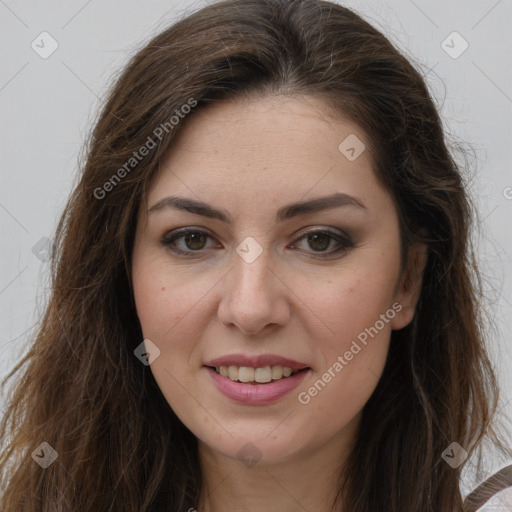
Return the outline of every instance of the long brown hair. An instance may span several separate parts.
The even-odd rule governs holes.
[[[113,87],[92,132],[83,169],[56,230],[52,252],[52,294],[30,350],[4,381],[19,373],[2,422],[1,487],[0,509],[4,512],[97,511],[128,512],[183,511],[198,504],[201,476],[195,438],[173,413],[150,372],[133,354],[143,338],[134,305],[130,274],[135,222],[150,182],[184,122],[206,104],[248,94],[311,95],[323,98],[333,114],[357,123],[369,137],[377,175],[393,197],[399,213],[404,259],[412,242],[428,243],[428,260],[416,314],[410,326],[393,333],[386,367],[375,391],[364,408],[360,434],[340,480],[339,499],[348,510],[362,512],[447,512],[463,510],[459,479],[464,464],[454,469],[440,457],[451,442],[457,442],[472,456],[486,433],[494,436],[491,423],[498,397],[496,380],[484,346],[480,287],[470,240],[472,211],[459,170],[447,146],[440,118],[421,75],[382,34],[349,9],[322,0],[225,0],[208,6],[184,18],[154,38],[132,58]],[[59,454],[54,463],[44,470],[30,456],[45,441]],[[143,158],[133,156],[143,145],[149,149]]]

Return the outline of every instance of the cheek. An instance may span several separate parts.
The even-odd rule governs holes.
[[[160,345],[173,331],[183,318],[187,316],[206,293],[208,288],[207,283],[197,275],[185,270],[181,271],[170,267],[164,258],[154,256],[140,248],[140,251],[134,253],[132,277],[136,310],[142,329],[145,338],[153,339]]]
[[[395,283],[400,269],[393,253],[386,258],[374,258],[372,265],[358,259],[358,264],[344,270],[337,280],[331,280],[329,294],[321,293],[321,287],[310,287],[310,291],[317,299],[316,306],[318,311],[322,311],[324,323],[329,327],[329,334],[316,340],[316,347],[322,358],[313,380],[300,390],[299,401],[312,416],[330,411],[333,422],[333,428],[348,421],[360,411],[373,392],[380,378],[387,358],[391,329],[391,321],[395,317],[398,306],[393,307]]]
[[[170,329],[173,324],[174,317],[178,317],[179,312],[177,311],[176,304],[172,299],[173,289],[166,280],[164,276],[159,272],[146,267],[139,271],[135,266],[133,276],[133,284],[136,309],[143,333],[145,338],[149,338],[156,341],[161,338],[161,332],[166,329]]]
[[[378,322],[377,329],[389,334],[391,327],[390,321],[395,315],[394,309],[389,313],[382,324],[381,315],[385,315],[392,307],[396,282],[398,277],[399,267],[397,261],[392,257],[378,261],[360,260],[340,269],[338,276],[331,277],[328,281],[317,281],[306,279],[301,283],[302,296],[304,301],[328,329],[322,329],[322,343],[318,343],[318,347],[322,348],[331,353],[349,350],[352,340],[359,338],[364,340],[364,333]]]
[[[146,259],[134,260],[134,264],[132,277],[137,315],[140,323],[144,339],[149,339],[160,349],[160,355],[151,365],[151,369],[157,380],[170,377],[166,374],[181,375],[190,374],[200,363],[199,347],[213,315],[212,304],[208,299],[215,284],[220,277],[213,272],[198,272],[198,270],[169,268],[168,262],[161,258],[153,258],[149,255]],[[138,261],[145,262],[138,266]]]
[[[160,350],[159,356],[151,363],[150,370],[170,406],[175,410],[180,410],[184,407],[191,408],[190,397],[184,390],[190,388],[188,382],[193,373],[192,356],[205,326],[200,323],[201,297],[205,295],[207,287],[203,287],[197,278],[193,278],[191,283],[182,275],[179,279],[176,272],[170,272],[164,263],[147,259],[141,267],[134,263],[132,280],[137,313],[144,339],[150,339]],[[199,414],[201,410],[194,413]]]
[[[383,326],[381,319],[381,315],[385,314],[392,306],[394,286],[394,279],[387,282],[378,281],[373,273],[367,273],[359,276],[350,282],[341,290],[340,294],[331,301],[330,310],[330,315],[332,319],[333,330],[336,334],[336,338],[344,341],[339,348],[344,349],[353,340],[357,338],[364,342],[364,333],[377,323],[379,331],[383,330],[389,333],[390,329],[389,321],[385,321]]]

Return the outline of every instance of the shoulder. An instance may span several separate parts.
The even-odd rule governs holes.
[[[496,494],[487,501],[483,507],[477,509],[477,512],[512,512],[512,487],[509,487]]]
[[[467,512],[512,512],[512,465],[508,465],[493,475],[482,483],[466,497],[464,504],[464,510]]]

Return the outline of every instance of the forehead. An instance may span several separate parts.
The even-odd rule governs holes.
[[[356,125],[330,113],[328,105],[322,99],[314,97],[267,96],[218,102],[199,109],[185,121],[173,142],[172,148],[152,182],[148,194],[148,207],[172,192],[218,204],[219,200],[250,212],[259,211],[265,205],[277,205],[292,202],[307,196],[312,197],[340,192],[361,198],[383,193],[374,173],[371,155],[367,149],[369,142],[365,133]]]
[[[185,152],[206,154],[212,158],[222,149],[222,158],[253,155],[260,161],[273,158],[297,159],[306,153],[318,158],[322,152],[327,157],[335,155],[335,161],[340,155],[339,144],[349,137],[358,152],[363,148],[363,139],[368,143],[366,134],[355,124],[343,119],[320,97],[276,95],[272,96],[252,96],[213,103],[199,109],[186,118],[182,127],[174,141],[170,153]],[[370,154],[366,152],[365,157],[370,159]],[[274,150],[270,155],[267,150]]]

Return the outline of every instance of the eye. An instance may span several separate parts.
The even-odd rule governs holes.
[[[342,252],[346,251],[354,246],[352,239],[345,233],[341,231],[334,231],[326,229],[319,229],[306,232],[302,232],[297,240],[290,247],[295,249],[300,241],[305,240],[314,253],[321,257],[325,257]],[[209,233],[203,230],[186,228],[182,230],[172,232],[167,235],[161,240],[161,244],[178,254],[189,255],[196,253],[200,254],[206,247],[207,239],[214,239]],[[335,250],[326,251],[331,247],[333,242]],[[217,245],[216,248],[222,248]]]
[[[208,238],[212,238],[208,233],[202,230],[194,229],[188,229],[171,233],[165,236],[161,241],[163,245],[170,248],[174,252],[181,254],[188,254],[192,252],[199,252],[205,249],[205,245]],[[182,242],[181,244],[177,242]]]
[[[341,253],[355,246],[352,240],[346,233],[324,229],[316,229],[301,234],[296,242],[290,247],[294,248],[297,247],[297,242],[306,241],[308,246],[313,250],[313,253],[317,253],[320,257]],[[334,242],[334,250],[327,251],[327,249],[332,248],[332,244]]]

